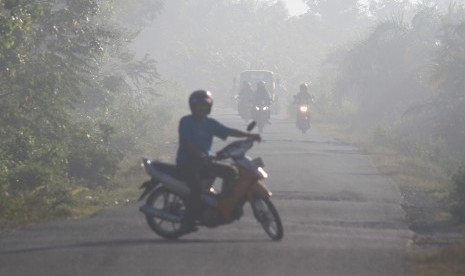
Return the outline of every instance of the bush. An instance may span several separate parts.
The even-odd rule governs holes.
[[[99,127],[101,131],[100,135],[96,132],[92,135],[86,133],[86,129],[82,129],[74,133],[70,147],[70,153],[68,157],[68,176],[75,179],[79,179],[86,186],[90,188],[110,185],[112,179],[118,170],[118,166],[123,157],[123,156],[120,152],[109,145],[109,142],[112,130],[105,125],[100,124]]]
[[[19,164],[10,169],[5,169],[1,171],[0,184],[0,221],[22,223],[28,223],[56,217],[58,213],[63,217],[63,211],[66,205],[70,203],[70,199],[71,183],[65,179],[66,171],[60,166],[55,166],[50,162],[30,161]]]

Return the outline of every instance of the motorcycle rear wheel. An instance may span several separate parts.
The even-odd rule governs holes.
[[[164,188],[159,188],[152,192],[148,198],[146,204],[150,207],[168,212],[173,215],[181,218],[181,221],[184,216],[186,208],[186,203],[185,199],[178,195]],[[161,218],[146,214],[146,220],[151,229],[157,234],[162,237],[168,239],[176,239],[183,235],[183,229],[180,227],[182,226],[180,222],[173,222],[165,220]]]
[[[270,238],[276,241],[282,240],[283,236],[283,228],[281,220],[279,215],[274,205],[269,198],[264,197],[260,194],[256,194],[251,205],[255,216],[258,221],[262,226],[265,231]]]

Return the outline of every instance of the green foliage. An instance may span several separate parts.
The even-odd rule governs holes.
[[[456,151],[465,159],[465,150],[463,145],[465,144],[465,115],[463,111],[465,108],[465,83],[463,77],[465,74],[465,7],[455,6],[451,6],[448,14],[443,18],[444,26],[439,38],[437,54],[433,61],[434,62],[431,85],[434,89],[436,94],[432,102],[433,104],[430,111],[430,116],[435,118],[435,132],[440,134],[447,140],[451,151]]]
[[[400,122],[381,124],[374,128],[372,136],[373,142],[378,145],[385,146],[393,148],[407,156],[409,156],[436,163],[440,163],[446,168],[446,164],[450,164],[450,157],[447,151],[445,151],[446,147],[445,143],[440,137],[420,136],[412,130],[408,132],[401,127],[404,122]]]
[[[115,11],[117,19],[125,24],[129,24],[132,26],[138,27],[149,24],[163,9],[163,1],[157,0],[140,0],[131,2],[124,0],[115,0]]]
[[[79,179],[82,185],[92,188],[103,186],[106,187],[112,183],[112,179],[118,169],[118,165],[122,159],[123,155],[118,151],[112,148],[109,143],[109,139],[112,131],[112,127],[105,125],[100,125],[101,132],[100,136],[94,137],[93,135],[99,135],[96,132],[92,135],[86,133],[86,130],[91,128],[82,129],[73,136],[70,141],[72,145],[68,158],[68,176],[75,179]]]
[[[99,106],[107,111],[121,91],[141,89],[158,78],[153,58],[148,57],[138,60],[128,49],[128,44],[138,30],[123,28],[115,17],[114,1],[108,0],[67,1],[58,3],[52,0],[40,1],[6,0],[0,2],[0,159],[0,222],[5,220],[25,222],[69,215],[76,194],[83,186],[95,189],[111,187],[124,154],[112,144],[115,133],[114,126],[105,122],[103,115],[97,118],[75,116],[84,112],[77,110]],[[132,12],[130,4],[125,3],[126,12]],[[146,0],[155,6],[160,0]]]
[[[465,6],[452,3],[447,12],[440,13],[436,6],[431,1],[420,4],[410,23],[399,20],[389,20],[378,23],[369,34],[351,47],[335,52],[327,58],[326,66],[328,73],[323,80],[317,82],[325,93],[320,102],[325,105],[325,116],[332,119],[345,101],[352,102],[356,109],[343,118],[343,124],[351,124],[353,130],[359,132],[370,131],[375,145],[389,148],[415,159],[440,168],[444,172],[456,171],[452,178],[454,186],[452,190],[444,183],[450,194],[453,214],[461,223],[465,222],[465,165],[459,165],[465,161],[465,92]],[[328,79],[333,81],[328,85]]]
[[[68,191],[71,189],[70,182],[64,174],[65,170],[61,170],[61,168],[53,166],[49,163],[37,161],[33,162],[25,162],[9,169],[7,174],[2,174],[6,178],[3,178],[0,187],[2,192],[0,196],[2,200],[0,204],[0,221],[7,220],[24,223],[57,216],[57,210],[63,210],[62,205],[71,202]]]
[[[355,128],[361,130],[375,128],[374,137],[377,142],[387,144],[399,150],[440,164],[447,170],[458,166],[450,163],[465,158],[465,127],[464,122],[465,84],[463,80],[465,64],[465,44],[463,28],[465,15],[464,8],[458,5],[451,5],[448,12],[441,14],[435,5],[425,4],[419,6],[409,25],[401,20],[389,20],[378,23],[368,36],[344,51],[333,52],[325,64],[330,72],[329,76],[333,79],[332,89],[326,89],[325,98],[326,114],[338,113],[336,106],[346,101],[351,101],[356,109],[344,119]],[[332,86],[327,84],[323,88]]]

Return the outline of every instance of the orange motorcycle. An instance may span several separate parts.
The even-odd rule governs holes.
[[[213,188],[214,178],[206,179],[202,182],[203,192],[201,198],[201,208],[198,225],[212,228],[239,220],[243,214],[243,208],[246,202],[250,203],[254,215],[270,238],[276,241],[281,240],[283,236],[283,226],[279,215],[271,200],[271,193],[264,182],[268,175],[263,168],[264,164],[261,158],[252,159],[244,154],[254,145],[254,141],[249,138],[232,142],[217,153],[214,159],[221,160],[231,159],[238,170],[239,177],[233,188],[231,195],[225,198],[218,196],[218,191]],[[191,190],[181,179],[175,165],[144,158],[143,165],[147,173],[152,177],[140,187],[144,190],[139,200],[147,199],[144,205],[140,206],[140,211],[144,213],[148,224],[155,233],[166,239],[176,239],[184,234],[181,224],[186,208],[186,200]],[[249,132],[255,126],[254,122],[247,127]]]

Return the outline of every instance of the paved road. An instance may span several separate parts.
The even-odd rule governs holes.
[[[263,134],[264,141],[249,152],[252,157],[263,156],[270,177],[267,183],[274,193],[273,200],[283,220],[285,235],[281,242],[272,242],[252,217],[249,205],[245,211],[245,215],[239,222],[215,229],[204,229],[174,242],[163,240],[150,231],[142,215],[137,211],[139,204],[132,204],[122,208],[101,212],[92,218],[86,220],[55,222],[28,228],[11,233],[0,234],[0,275],[112,275],[278,275],[350,275],[363,276],[386,275],[393,276],[410,275],[407,249],[411,236],[405,222],[404,213],[400,205],[401,196],[395,184],[376,170],[370,159],[354,146],[325,137],[313,129],[305,135],[298,132],[291,121],[275,118],[272,125],[266,127]],[[231,112],[223,112],[216,116],[222,121],[237,127],[245,127]],[[217,146],[225,145],[219,141]]]

